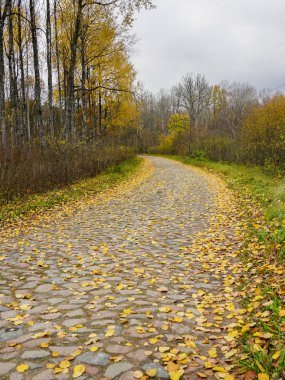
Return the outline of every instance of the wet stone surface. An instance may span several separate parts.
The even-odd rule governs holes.
[[[154,173],[137,187],[124,195],[86,208],[60,221],[51,222],[49,227],[35,229],[16,237],[6,238],[1,242],[1,252],[6,258],[1,261],[0,322],[0,357],[11,359],[0,359],[0,379],[71,379],[74,365],[85,364],[85,372],[79,379],[132,379],[134,372],[157,368],[157,378],[168,379],[164,358],[167,353],[175,357],[185,353],[184,368],[193,369],[189,378],[184,374],[185,379],[196,379],[195,372],[204,367],[200,358],[213,346],[208,338],[212,334],[217,341],[221,333],[220,322],[212,327],[213,333],[202,328],[205,316],[199,310],[199,294],[211,292],[218,295],[223,278],[216,278],[215,273],[203,271],[201,262],[195,258],[201,251],[190,252],[189,248],[198,234],[209,230],[209,220],[216,211],[212,206],[213,192],[205,177],[179,164],[160,158],[150,158],[154,167]],[[28,364],[30,368],[23,373],[17,372],[16,367],[24,363]],[[196,347],[185,344],[185,335],[196,341]],[[60,363],[65,359],[70,361],[70,368],[60,369]]]

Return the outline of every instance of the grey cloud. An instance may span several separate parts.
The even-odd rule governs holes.
[[[168,88],[174,84],[187,72],[200,72],[206,75],[211,83],[216,83],[223,80],[248,82],[259,88],[274,88],[281,84],[285,83],[285,46],[284,42],[285,34],[285,0],[156,0],[157,9],[150,12],[143,12],[138,15],[135,24],[135,31],[139,40],[137,48],[139,53],[132,59],[138,71],[138,79],[142,80],[148,89],[156,91],[163,87]]]

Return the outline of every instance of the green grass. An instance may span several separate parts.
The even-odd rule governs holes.
[[[109,188],[113,188],[121,182],[127,180],[131,176],[138,171],[142,163],[142,158],[135,158],[126,161],[118,165],[110,167],[103,173],[93,178],[88,178],[63,188],[40,194],[35,194],[24,196],[17,200],[0,206],[0,224],[4,224],[8,222],[12,222],[20,218],[38,213],[66,203],[79,200],[87,196],[93,196]]]

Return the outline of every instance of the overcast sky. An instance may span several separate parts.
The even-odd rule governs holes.
[[[259,88],[274,88],[285,83],[285,0],[154,0],[157,9],[150,11],[142,11],[137,17],[134,27],[138,40],[133,61],[138,74],[138,79],[144,83],[147,90],[157,91],[161,88],[167,89],[176,84],[186,72],[204,73],[212,85],[223,80],[248,82]]]

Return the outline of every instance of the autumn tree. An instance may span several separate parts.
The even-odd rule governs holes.
[[[91,9],[97,6],[105,8],[109,8],[115,12],[118,10],[123,16],[123,22],[128,25],[132,24],[134,11],[138,10],[142,7],[148,8],[152,7],[151,0],[119,0],[95,1],[79,0],[76,2],[69,1],[69,6],[72,10],[72,13],[75,15],[73,23],[71,23],[70,45],[70,55],[69,64],[67,72],[67,83],[66,106],[66,134],[70,134],[74,140],[76,131],[75,130],[75,70],[80,36],[83,23],[84,15],[89,13]]]
[[[181,110],[186,111],[191,121],[191,126],[189,123],[188,136],[188,154],[192,153],[191,152],[191,145],[198,134],[199,127],[207,120],[209,110],[211,93],[211,89],[204,75],[198,74],[186,74],[182,79],[180,83],[175,87],[175,93]]]
[[[208,83],[204,75],[198,74],[186,74],[181,81],[175,88],[176,95],[179,100],[180,107],[185,110],[188,114],[194,129],[197,129],[200,124],[204,122],[208,115],[209,108],[211,95],[211,88]]]
[[[244,156],[247,161],[251,163],[262,165],[266,164],[281,165],[285,165],[285,97],[282,95],[278,95],[261,106],[257,106],[244,120],[241,130],[241,138]]]
[[[0,109],[1,123],[2,149],[6,150],[6,139],[6,123],[5,100],[5,75],[4,52],[4,31],[6,20],[8,15],[11,10],[11,0],[6,0],[3,6],[1,1],[0,12]]]
[[[1,0],[0,5],[0,126],[1,141],[0,154],[0,176],[2,185],[6,183],[6,188],[13,188],[17,195],[21,187],[33,191],[41,191],[53,184],[59,185],[69,183],[82,177],[94,175],[107,166],[134,155],[137,146],[138,128],[138,109],[136,75],[130,56],[135,40],[132,34],[133,15],[142,8],[152,9],[152,0]],[[15,183],[11,184],[11,178],[15,179]]]
[[[172,114],[169,119],[167,124],[167,128],[170,133],[176,134],[180,132],[188,130],[189,126],[191,123],[189,116],[187,113],[182,113],[180,114]]]

